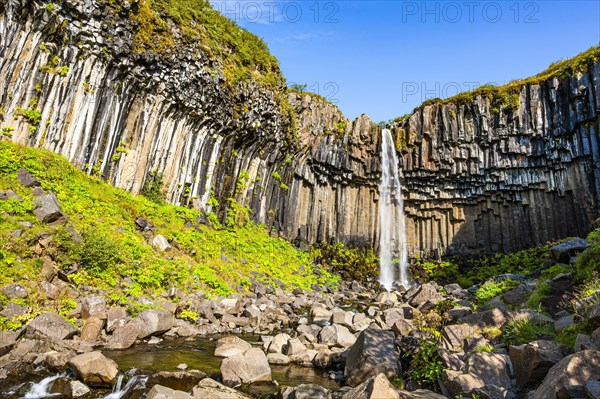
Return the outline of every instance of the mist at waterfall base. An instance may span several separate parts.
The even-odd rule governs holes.
[[[382,169],[382,177],[379,189],[379,207],[380,229],[379,257],[380,269],[379,282],[390,292],[396,281],[407,289],[410,285],[408,274],[408,256],[406,242],[404,207],[398,169],[398,160],[393,139],[389,129],[382,129],[381,165]]]

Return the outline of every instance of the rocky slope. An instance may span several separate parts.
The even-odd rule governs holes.
[[[225,218],[227,199],[233,197],[254,212],[253,218],[298,243],[338,240],[353,245],[378,246],[377,186],[379,179],[380,128],[364,116],[350,122],[333,106],[311,96],[288,95],[287,99],[253,81],[233,83],[225,77],[221,63],[200,46],[161,56],[131,54],[136,25],[123,14],[109,15],[99,3],[75,0],[47,4],[31,0],[1,0],[0,5],[0,79],[2,131],[18,143],[49,148],[90,173],[99,174],[116,186],[138,193],[154,173],[162,174],[167,199],[174,204],[191,205],[209,210],[211,192],[222,206],[216,211]],[[597,214],[600,185],[599,143],[600,65],[597,61],[587,71],[523,86],[518,92],[519,105],[515,109],[494,111],[493,100],[482,95],[462,104],[428,104],[392,127],[403,155],[404,187],[411,253],[438,251],[508,251],[570,235],[582,235]],[[292,119],[287,104],[294,110]]]

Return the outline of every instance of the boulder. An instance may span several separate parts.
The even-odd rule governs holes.
[[[34,209],[33,213],[41,222],[46,223],[51,223],[65,217],[61,209],[57,199],[54,193],[48,193],[38,197],[34,199]]]
[[[72,338],[79,330],[62,318],[63,317],[55,313],[46,313],[36,317],[27,325],[26,332],[26,336],[29,338],[48,338],[56,340],[62,340]]]
[[[12,199],[18,201],[18,202],[22,202],[22,198],[12,190],[9,190],[5,191],[0,191],[0,201]]]
[[[591,245],[587,240],[580,238],[576,238],[563,243],[559,244],[551,248],[551,253],[554,259],[560,262],[565,263],[569,263],[571,257],[584,250]]]
[[[369,328],[360,333],[354,345],[349,349],[344,373],[346,384],[350,386],[356,386],[362,383],[368,379],[382,373],[391,379],[395,377],[399,371],[398,354],[395,345],[395,336],[392,331],[380,330]]]
[[[263,351],[257,348],[252,348],[240,354],[224,359],[220,368],[224,385],[232,387],[238,386],[241,384],[272,380],[271,370],[266,356]]]
[[[159,385],[154,385],[146,395],[146,399],[192,399],[193,397],[187,393],[182,391],[177,391],[170,388]]]
[[[81,315],[84,320],[90,317],[95,317],[103,319],[107,319],[107,305],[105,300],[103,296],[97,295],[86,296],[82,301]]]
[[[29,188],[42,186],[41,185],[41,183],[26,170],[22,168],[21,167],[18,171],[17,177],[20,183],[24,186]]]
[[[107,313],[107,317],[106,328],[107,332],[113,332],[117,326],[117,323],[121,320],[126,319],[128,316],[125,308],[121,307],[116,307],[108,309]]]
[[[154,237],[152,241],[152,246],[156,249],[162,252],[170,250],[172,248],[167,239],[163,236],[159,234]]]
[[[465,371],[481,381],[487,386],[491,385],[507,389],[511,388],[511,384],[510,371],[512,367],[509,356],[501,354],[481,352],[471,355],[466,362]]]
[[[280,393],[281,399],[329,399],[331,398],[330,394],[328,390],[318,385],[314,384],[302,384],[297,387],[286,387],[281,389]]]
[[[588,398],[589,399],[600,399],[600,380],[593,380],[587,382],[585,387],[585,391]]]
[[[141,332],[140,326],[136,321],[131,321],[126,324],[122,325],[118,325],[113,332],[106,345],[106,348],[114,350],[119,349],[126,349],[131,347],[136,341]]]
[[[68,363],[70,368],[77,377],[90,387],[96,387],[100,388],[105,387],[111,388],[118,373],[118,368],[116,363],[112,360],[106,357],[99,351],[85,353],[74,357]]]
[[[192,389],[192,396],[196,399],[251,399],[250,397],[233,389],[221,384],[210,378],[203,378],[197,386]]]
[[[348,311],[339,310],[333,312],[332,317],[331,319],[333,324],[338,324],[343,325],[349,327],[351,327],[353,323],[354,314],[352,312]]]
[[[81,340],[85,342],[96,342],[100,337],[102,330],[104,326],[104,320],[96,317],[88,317],[85,321],[81,334]]]
[[[8,353],[16,344],[20,334],[19,332],[5,331],[0,331],[0,357]]]
[[[462,397],[468,394],[477,388],[481,388],[484,384],[481,380],[469,374],[466,374],[461,371],[457,371],[446,369],[442,371],[441,378],[444,386],[452,398],[457,397]]]
[[[319,336],[319,342],[331,346],[335,346],[344,348],[348,347],[352,345],[356,342],[356,338],[346,327],[339,325],[331,325],[325,327],[320,331]]]
[[[565,386],[570,385],[575,385],[584,386],[588,381],[600,379],[600,351],[590,350],[584,350],[568,356],[567,356],[551,367],[542,383],[531,395],[531,399],[540,399],[555,398],[559,390]]]
[[[275,335],[268,346],[268,353],[283,353],[284,346],[285,346],[291,337],[291,336],[285,333],[282,333]]]
[[[370,378],[344,394],[342,399],[400,399],[401,397],[397,389],[392,386],[384,373],[380,373],[375,376]]]
[[[321,306],[316,306],[312,308],[311,312],[311,316],[314,323],[320,324],[324,323],[329,322],[332,316],[332,312],[329,310]]]
[[[487,327],[495,327],[499,328],[503,326],[508,320],[508,313],[504,310],[497,308],[496,308],[483,312],[479,312],[467,315],[459,319],[461,323],[465,323],[473,326],[477,326],[482,328]]]
[[[171,329],[174,324],[174,319],[171,313],[163,309],[149,309],[142,311],[136,318],[135,320],[141,329],[137,337],[141,339],[154,335],[159,335]]]
[[[544,340],[538,340],[527,344],[509,347],[509,355],[513,365],[516,378],[517,387],[522,388],[534,383],[540,382],[546,375],[552,366],[561,360],[563,356],[559,347],[556,343]]]
[[[468,324],[457,324],[455,325],[451,325],[445,326],[442,333],[443,343],[444,347],[449,350],[454,350],[459,351],[463,349],[465,339],[473,337],[475,334],[474,328]]]
[[[564,329],[573,325],[574,323],[574,316],[572,315],[567,315],[560,318],[556,321],[554,323],[554,330],[558,332],[563,330]]]
[[[306,361],[307,347],[297,338],[291,338],[287,343],[284,348],[284,354],[288,356],[292,362],[297,362]]]
[[[252,347],[249,343],[236,336],[231,335],[221,338],[217,341],[214,356],[219,357],[230,357],[244,352]]]
[[[428,283],[420,286],[417,292],[409,301],[410,305],[416,307],[422,305],[427,302],[434,303],[441,301],[444,297],[439,293],[434,285],[430,283]]]
[[[22,299],[27,298],[28,294],[27,289],[23,285],[19,284],[11,284],[0,288],[0,292],[10,299]]]

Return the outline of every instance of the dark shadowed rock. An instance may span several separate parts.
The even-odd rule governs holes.
[[[551,248],[551,253],[554,258],[559,262],[565,263],[569,263],[571,257],[584,250],[591,245],[589,243],[587,240],[580,238],[576,238],[563,243],[559,244]]]
[[[392,331],[378,330],[372,328],[368,328],[360,333],[354,345],[349,349],[344,373],[346,384],[352,386],[356,386],[370,378],[382,373],[392,380],[399,371],[398,354],[395,345],[395,336]]]
[[[600,351],[584,350],[571,355],[564,358],[551,367],[542,383],[531,395],[531,399],[541,399],[554,398],[561,389],[568,385],[584,386],[588,381],[600,379]]]
[[[542,340],[538,340],[530,343],[518,346],[509,346],[509,354],[513,365],[517,383],[517,387],[522,388],[532,383],[542,381],[552,366],[558,362],[563,358],[560,348],[554,342]]]

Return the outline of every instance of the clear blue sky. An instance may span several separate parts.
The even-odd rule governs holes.
[[[307,83],[310,89],[335,102],[348,117],[354,118],[365,112],[376,122],[393,118],[411,111],[427,98],[446,97],[485,83],[501,84],[538,73],[555,61],[573,56],[600,42],[600,1],[478,1],[474,0],[430,2],[416,1],[254,1],[210,0],[216,8],[265,40],[271,51],[279,60],[284,75],[289,83]]]

